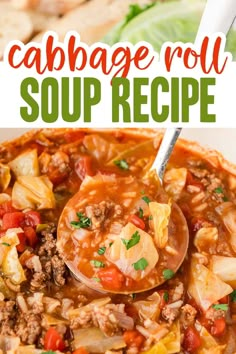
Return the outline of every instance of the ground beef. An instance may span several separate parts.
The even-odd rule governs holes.
[[[42,238],[41,239],[41,243],[42,243],[39,248],[38,253],[39,256],[49,256],[49,257],[55,254],[56,252],[56,238],[54,237],[54,233],[56,229],[54,225],[51,226],[45,230],[43,230],[41,234]]]
[[[103,307],[95,307],[92,313],[92,316],[93,322],[95,326],[100,328],[104,334],[105,333],[108,336],[113,336],[117,331],[119,327],[118,322],[116,318],[112,312],[113,311],[105,306]]]
[[[174,322],[175,319],[179,316],[180,312],[179,308],[171,308],[167,305],[168,306],[165,306],[162,310],[161,314],[164,320],[165,320],[170,323]]]
[[[91,227],[93,230],[98,229],[104,228],[109,221],[109,219],[112,215],[113,218],[121,217],[121,216],[123,212],[123,208],[119,205],[109,201],[103,201],[98,204],[88,205],[85,209],[86,216],[90,218],[91,220]]]
[[[25,344],[34,344],[39,338],[41,334],[42,330],[41,323],[42,319],[41,316],[33,313],[28,313],[24,314],[20,314],[20,315],[17,319],[16,324],[14,328],[15,332],[20,337],[21,341]]]
[[[39,262],[41,266],[41,271],[35,271],[40,269],[35,269],[28,261],[27,266],[31,271],[30,276],[30,291],[37,291],[46,287],[50,283],[54,283],[59,286],[63,286],[65,284],[67,273],[66,267],[64,262],[57,252],[56,243],[56,237],[55,233],[56,229],[54,225],[50,225],[47,229],[42,231],[40,241],[41,239],[41,244],[39,245],[38,252]]]
[[[30,282],[30,289],[32,292],[43,289],[46,285],[47,276],[42,272],[38,273],[34,273]]]
[[[222,317],[224,318],[226,314],[227,313],[223,310],[217,309],[213,309],[215,308],[211,307],[206,311],[205,315],[206,319],[207,319],[213,322],[216,320],[214,319],[222,318]]]
[[[93,327],[94,326],[100,328],[102,332],[108,336],[112,336],[116,333],[122,329],[133,329],[134,324],[132,318],[129,319],[124,310],[126,305],[122,304],[108,304],[104,306],[94,306],[94,308],[88,311],[88,310],[84,311],[81,309],[80,313],[76,317],[71,320],[70,327],[73,329]],[[124,325],[130,322],[130,327],[128,328]],[[127,318],[124,322],[124,318],[127,316]]]
[[[14,332],[13,327],[16,315],[17,314],[16,309],[16,305],[15,301],[9,300],[7,301],[0,301],[0,334],[3,335],[14,335]]]
[[[201,179],[207,176],[208,174],[209,176],[209,171],[205,169],[197,168],[197,167],[195,168],[191,168],[189,169],[193,176],[197,178]]]
[[[195,319],[197,314],[197,310],[195,308],[188,304],[186,304],[181,308],[180,321],[181,325],[186,328],[194,324]]]
[[[70,328],[73,329],[83,328],[87,328],[92,326],[92,311],[81,311],[78,316],[75,317],[71,319],[70,324]]]
[[[0,322],[7,320],[11,318],[14,318],[15,314],[15,301],[8,300],[10,301],[0,301]]]
[[[58,255],[54,255],[51,260],[52,267],[53,277],[55,284],[61,286],[65,284],[65,278],[64,276],[66,272],[66,267],[64,262]]]

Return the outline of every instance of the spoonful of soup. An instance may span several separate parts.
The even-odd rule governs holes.
[[[93,289],[117,293],[135,293],[145,291],[155,287],[172,278],[184,260],[188,245],[188,230],[186,221],[180,209],[170,198],[161,186],[165,166],[159,175],[153,169],[141,179],[132,174],[126,177],[99,173],[92,177],[88,176],[84,179],[79,191],[69,200],[60,217],[58,228],[58,248],[64,257],[66,263],[74,276]],[[155,161],[159,167],[165,165],[172,150],[179,131],[167,131],[159,150],[161,154]]]

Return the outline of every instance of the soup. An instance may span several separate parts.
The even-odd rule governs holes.
[[[71,353],[75,354],[94,353],[220,353],[233,354],[236,350],[235,332],[236,306],[236,232],[235,228],[236,212],[235,200],[236,174],[234,167],[226,163],[221,156],[180,140],[174,149],[164,177],[164,190],[160,189],[154,181],[145,179],[162,139],[162,132],[131,130],[104,131],[59,129],[46,129],[30,133],[12,142],[2,144],[0,151],[0,213],[1,223],[0,262],[1,269],[0,286],[0,349],[5,353],[8,349],[15,353]],[[175,210],[176,204],[180,207],[188,223],[190,240],[187,254],[178,272],[173,261],[182,251],[180,221]],[[70,273],[64,261],[70,262],[85,275],[85,282],[78,281]],[[160,276],[164,284],[150,290],[152,284]],[[86,279],[98,286],[96,291],[87,286]]]

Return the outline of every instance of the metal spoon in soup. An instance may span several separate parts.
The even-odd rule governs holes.
[[[92,177],[87,176],[83,182],[78,192],[69,201],[62,212],[58,226],[58,240],[57,245],[64,258],[67,265],[75,277],[91,288],[101,291],[126,294],[142,292],[153,288],[172,278],[181,265],[186,255],[189,237],[187,223],[179,207],[173,203],[162,187],[161,182],[154,169],[140,181],[136,176],[118,177],[114,175],[108,175],[98,174]]]

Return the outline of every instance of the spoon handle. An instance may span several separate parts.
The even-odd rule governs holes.
[[[156,157],[150,170],[156,170],[156,172],[162,184],[165,169],[170,156],[180,133],[182,129],[183,128],[168,128],[166,130],[160,146]]]
[[[197,35],[196,42],[197,42],[199,37],[203,35],[209,35],[216,32],[222,32],[226,35],[231,25],[236,16],[236,0],[208,0],[206,4],[205,8],[200,24]]]

